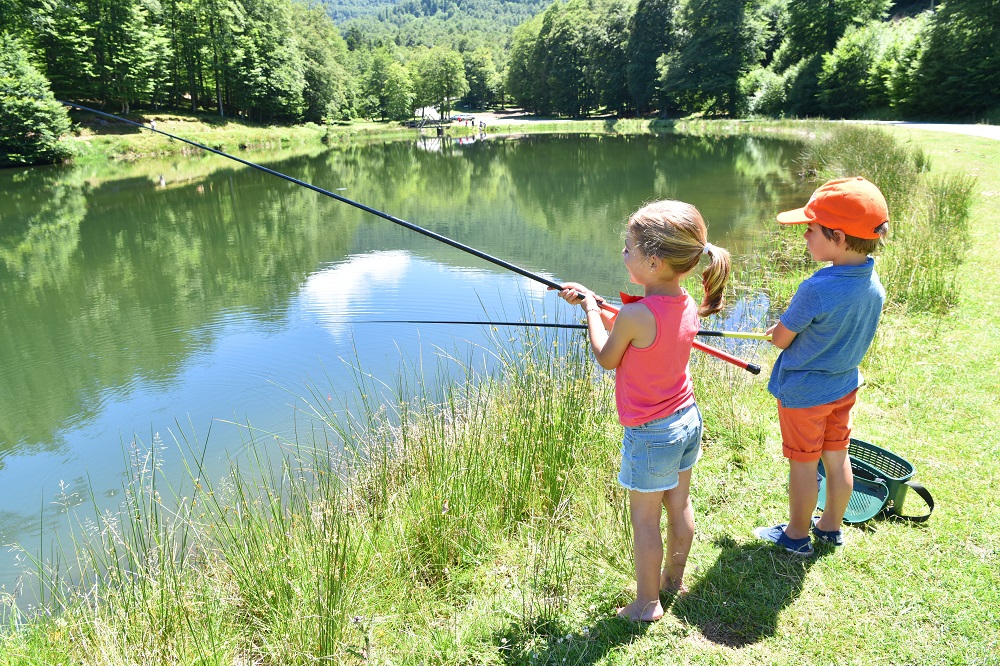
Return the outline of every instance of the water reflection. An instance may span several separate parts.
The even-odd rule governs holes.
[[[267,430],[290,431],[296,407],[313,383],[350,393],[353,367],[363,367],[389,382],[403,359],[488,339],[479,329],[351,323],[363,319],[508,319],[534,307],[540,316],[569,319],[577,315],[538,285],[451,248],[295,185],[215,156],[193,158],[100,168],[9,170],[0,175],[0,542],[38,543],[40,504],[52,530],[59,524],[54,498],[61,493],[113,506],[122,485],[123,456],[134,436],[148,444],[159,434],[166,446],[164,469],[168,477],[184,475],[171,439],[179,421],[204,436],[211,428],[208,458],[221,473],[229,456],[241,453],[241,434],[217,420],[251,422]],[[712,241],[739,252],[775,209],[796,206],[804,194],[789,166],[797,148],[784,143],[743,138],[548,136],[427,145],[403,142],[354,145],[270,164],[272,168],[400,217],[555,280],[574,279],[611,296],[627,286],[619,255],[622,223],[629,213],[650,199],[672,197],[694,202],[708,219]],[[10,589],[14,568],[0,555],[0,583]]]

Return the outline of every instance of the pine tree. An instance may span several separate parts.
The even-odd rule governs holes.
[[[5,33],[0,33],[0,166],[23,165],[58,161],[69,155],[69,149],[60,138],[70,130],[70,122],[66,108],[55,99],[44,76],[29,61],[28,53],[19,41]]]

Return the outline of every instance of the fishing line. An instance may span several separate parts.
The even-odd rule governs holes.
[[[460,250],[545,285],[551,289],[559,291],[563,289],[563,285],[469,246],[409,222],[325,189],[277,171],[196,142],[153,127],[79,104],[56,100],[65,106],[75,108],[159,134],[234,161],[306,188],[384,219]],[[702,343],[695,341],[693,347],[744,369],[754,374],[759,374],[760,367]],[[603,302],[599,306],[610,312],[617,312],[618,308]]]
[[[348,323],[355,324],[371,324],[392,323],[415,324],[448,325],[475,325],[505,327],[523,327],[540,328],[573,329],[587,330],[587,326],[583,324],[540,322],[479,321],[429,320],[356,320]],[[772,337],[765,333],[700,329],[696,335],[706,337],[718,337],[769,341]]]

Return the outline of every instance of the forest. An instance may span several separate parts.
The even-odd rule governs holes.
[[[457,103],[469,108],[517,106],[542,115],[585,117],[598,113],[650,117],[729,116],[994,120],[1000,108],[1000,0],[720,0],[556,0],[549,4],[495,0],[373,2],[277,0],[0,0],[0,165],[59,160],[63,152],[58,139],[71,127],[60,100],[87,102],[113,112],[172,109],[268,123],[340,122],[358,118],[401,121],[432,105],[447,115]]]

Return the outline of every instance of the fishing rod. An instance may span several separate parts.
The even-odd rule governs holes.
[[[478,325],[500,327],[522,327],[587,330],[587,324],[578,324],[539,322],[478,321],[428,320],[358,320],[350,323],[354,324],[385,323],[420,324],[445,325]],[[749,331],[729,331],[700,329],[696,335],[704,337],[718,337],[770,341],[772,335]]]
[[[325,189],[277,171],[196,142],[153,127],[79,104],[56,100],[65,106],[78,109],[104,117],[119,121],[145,130],[151,131],[234,161],[301,186],[389,221],[413,231],[463,251],[484,260],[545,285],[551,289],[559,291],[563,290],[563,285],[447,237]],[[758,375],[761,367],[695,340],[692,347]],[[616,314],[619,309],[607,303],[599,303],[600,307]]]

